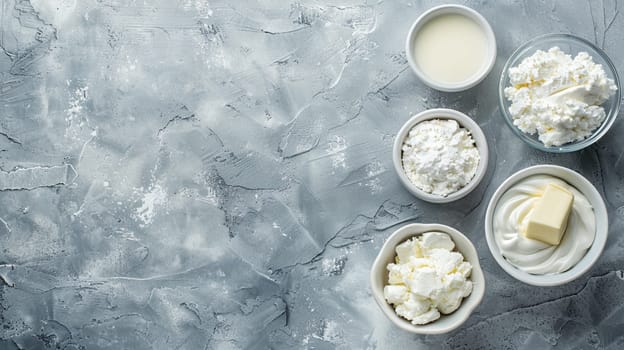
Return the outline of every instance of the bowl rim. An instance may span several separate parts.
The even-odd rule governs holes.
[[[504,65],[500,75],[499,82],[498,96],[499,108],[507,125],[511,128],[512,132],[528,145],[539,150],[552,153],[565,153],[578,151],[591,145],[601,139],[610,129],[616,120],[619,113],[622,97],[619,75],[615,66],[605,51],[583,38],[567,33],[549,33],[532,38],[515,49],[508,58]],[[592,50],[597,53],[606,64],[606,70],[612,72],[614,83],[618,88],[613,97],[614,105],[608,113],[602,124],[597,128],[598,132],[593,134],[581,141],[568,143],[560,146],[555,146],[547,147],[538,140],[531,139],[531,136],[523,132],[513,124],[513,118],[505,107],[506,99],[504,96],[505,83],[508,74],[507,73],[514,61],[521,55],[531,50],[533,46],[539,43],[551,39],[571,40],[587,46]]]
[[[467,6],[456,4],[443,4],[431,8],[422,13],[413,23],[408,32],[405,44],[405,50],[408,63],[412,70],[423,83],[436,90],[447,92],[457,92],[466,90],[480,83],[491,71],[495,64],[497,55],[497,49],[496,38],[493,30],[488,21],[477,11]],[[453,13],[463,15],[473,20],[484,30],[488,43],[487,61],[480,71],[467,80],[456,83],[449,83],[439,82],[429,78],[419,68],[413,55],[414,43],[415,36],[422,26],[434,18],[449,13]]]
[[[546,287],[562,285],[572,281],[580,277],[594,265],[600,257],[608,237],[608,214],[604,200],[596,188],[584,176],[573,170],[561,166],[548,164],[541,164],[524,168],[514,173],[501,183],[490,199],[486,210],[485,221],[485,236],[490,252],[500,267],[509,275],[522,282],[530,285]],[[549,175],[565,181],[585,195],[592,205],[596,219],[596,232],[592,245],[581,259],[567,271],[559,273],[543,275],[530,274],[517,268],[505,259],[502,255],[494,237],[493,226],[493,220],[494,212],[502,195],[510,188],[520,181],[534,175]]]
[[[469,238],[457,230],[449,226],[435,223],[411,223],[400,227],[387,238],[378,253],[371,267],[369,278],[373,297],[379,307],[387,318],[400,328],[409,332],[419,334],[438,334],[447,333],[461,326],[481,303],[485,293],[485,279],[483,271],[480,265],[478,252]],[[456,250],[462,254],[465,260],[472,264],[471,280],[473,284],[473,289],[470,295],[462,300],[460,307],[451,314],[441,316],[457,318],[449,326],[442,327],[434,321],[424,325],[415,325],[397,315],[393,307],[384,300],[383,291],[385,283],[380,283],[379,275],[385,276],[386,266],[389,260],[384,258],[390,251],[390,258],[395,255],[394,250],[397,245],[407,239],[431,231],[443,232],[449,234],[456,246]],[[463,249],[459,249],[459,245],[463,245]]]
[[[445,108],[435,108],[423,111],[411,117],[405,122],[396,135],[393,146],[392,156],[394,168],[401,182],[407,190],[419,199],[432,203],[449,203],[460,199],[466,196],[474,190],[480,183],[486,174],[489,155],[489,151],[486,137],[479,125],[471,118],[465,114],[456,110]],[[418,123],[433,119],[449,119],[457,121],[460,126],[467,129],[471,133],[480,156],[479,163],[475,174],[468,184],[445,197],[428,193],[420,189],[409,180],[402,165],[402,146],[405,139],[410,130]]]

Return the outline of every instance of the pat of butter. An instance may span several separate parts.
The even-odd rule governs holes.
[[[552,183],[547,185],[545,190],[529,217],[524,234],[526,238],[537,240],[552,245],[557,245],[560,243],[567,226],[567,223],[574,199],[574,195],[566,189]]]

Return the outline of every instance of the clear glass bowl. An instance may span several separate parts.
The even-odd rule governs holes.
[[[614,65],[604,52],[593,44],[586,40],[569,34],[547,34],[533,39],[522,45],[509,57],[502,71],[499,86],[499,106],[507,124],[518,137],[531,146],[542,151],[560,153],[578,151],[598,141],[609,129],[613,124],[619,112],[621,97],[621,85]],[[563,145],[547,147],[538,139],[538,134],[531,135],[522,131],[513,124],[513,119],[509,111],[510,102],[505,98],[504,89],[510,85],[508,72],[509,68],[519,65],[524,58],[532,55],[538,50],[546,51],[557,45],[562,51],[574,57],[580,52],[587,52],[597,64],[601,64],[608,77],[613,80],[618,89],[602,106],[606,113],[606,118],[598,128],[588,137],[581,141],[567,143]]]

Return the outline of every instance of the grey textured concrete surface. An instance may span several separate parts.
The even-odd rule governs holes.
[[[423,10],[439,3],[434,1],[74,0],[1,0],[0,13],[0,349],[408,349],[543,349],[624,349],[624,137],[624,121],[620,119],[598,144],[576,153],[556,155],[533,150],[517,139],[504,123],[497,105],[497,82],[503,64],[514,48],[537,34],[568,31],[597,43],[610,55],[620,72],[624,74],[624,5],[615,1],[465,1],[488,19],[496,32],[499,54],[491,75],[477,87],[462,93],[439,93],[422,85],[408,67],[402,45],[409,26]],[[530,287],[511,278],[494,262],[484,239],[483,219],[488,199],[503,180],[516,170],[538,163],[556,163],[579,171],[596,185],[608,204],[611,231],[603,256],[590,272],[568,285],[551,288]],[[368,284],[369,267],[385,238],[406,222],[438,222],[460,228],[477,246],[488,284],[484,301],[463,327],[445,336],[416,336],[394,328],[374,304]],[[409,195],[393,172],[390,153],[395,132],[412,114],[433,107],[456,108],[474,117],[487,135],[491,151],[489,171],[479,188],[466,198],[448,205],[427,204]]]

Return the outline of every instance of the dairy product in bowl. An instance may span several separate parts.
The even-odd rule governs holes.
[[[606,112],[601,105],[617,91],[614,81],[608,77],[602,65],[595,63],[592,57],[586,52],[580,52],[574,58],[555,46],[546,51],[538,50],[532,55],[524,59],[516,66],[509,69],[508,73],[510,86],[506,87],[504,91],[505,97],[512,103],[508,109],[515,126],[523,132],[532,135],[537,134],[539,140],[547,147],[560,146],[570,142],[581,141],[590,136],[602,124],[606,117]]]
[[[468,80],[484,69],[488,58],[488,39],[481,25],[471,18],[461,14],[453,13],[440,15],[426,22],[418,32],[414,40],[414,57],[417,65],[427,77],[435,81],[446,83],[458,83]]]
[[[468,184],[475,177],[480,160],[480,155],[470,131],[460,126],[456,120],[439,118],[423,121],[417,124],[411,129],[403,142],[401,160],[403,169],[410,182],[420,189],[425,192],[444,197],[459,190]]]
[[[521,180],[506,191],[499,200],[494,210],[493,221],[493,234],[497,245],[504,258],[515,267],[528,273],[541,275],[565,272],[574,266],[582,258],[593,243],[596,232],[596,219],[592,206],[584,195],[578,190],[561,179],[548,175],[534,175]],[[574,198],[567,225],[563,237],[558,245],[552,245],[524,237],[522,232],[541,194],[549,184],[555,184],[571,192]]]
[[[566,189],[553,183],[549,183],[544,190],[539,200],[532,208],[531,214],[526,217],[528,217],[526,226],[522,227],[522,232],[525,237],[530,239],[537,240],[553,245],[559,245],[567,227],[567,224],[574,200],[574,195]]]
[[[388,283],[384,288],[384,297],[388,303],[393,304],[397,314],[416,325],[425,324],[436,320],[443,314],[450,314],[459,307],[463,299],[472,293],[472,282],[469,278],[472,270],[472,265],[464,259],[463,254],[453,251],[455,244],[447,233],[431,231],[404,241],[395,248],[396,253],[395,262],[387,265],[388,275]]]

